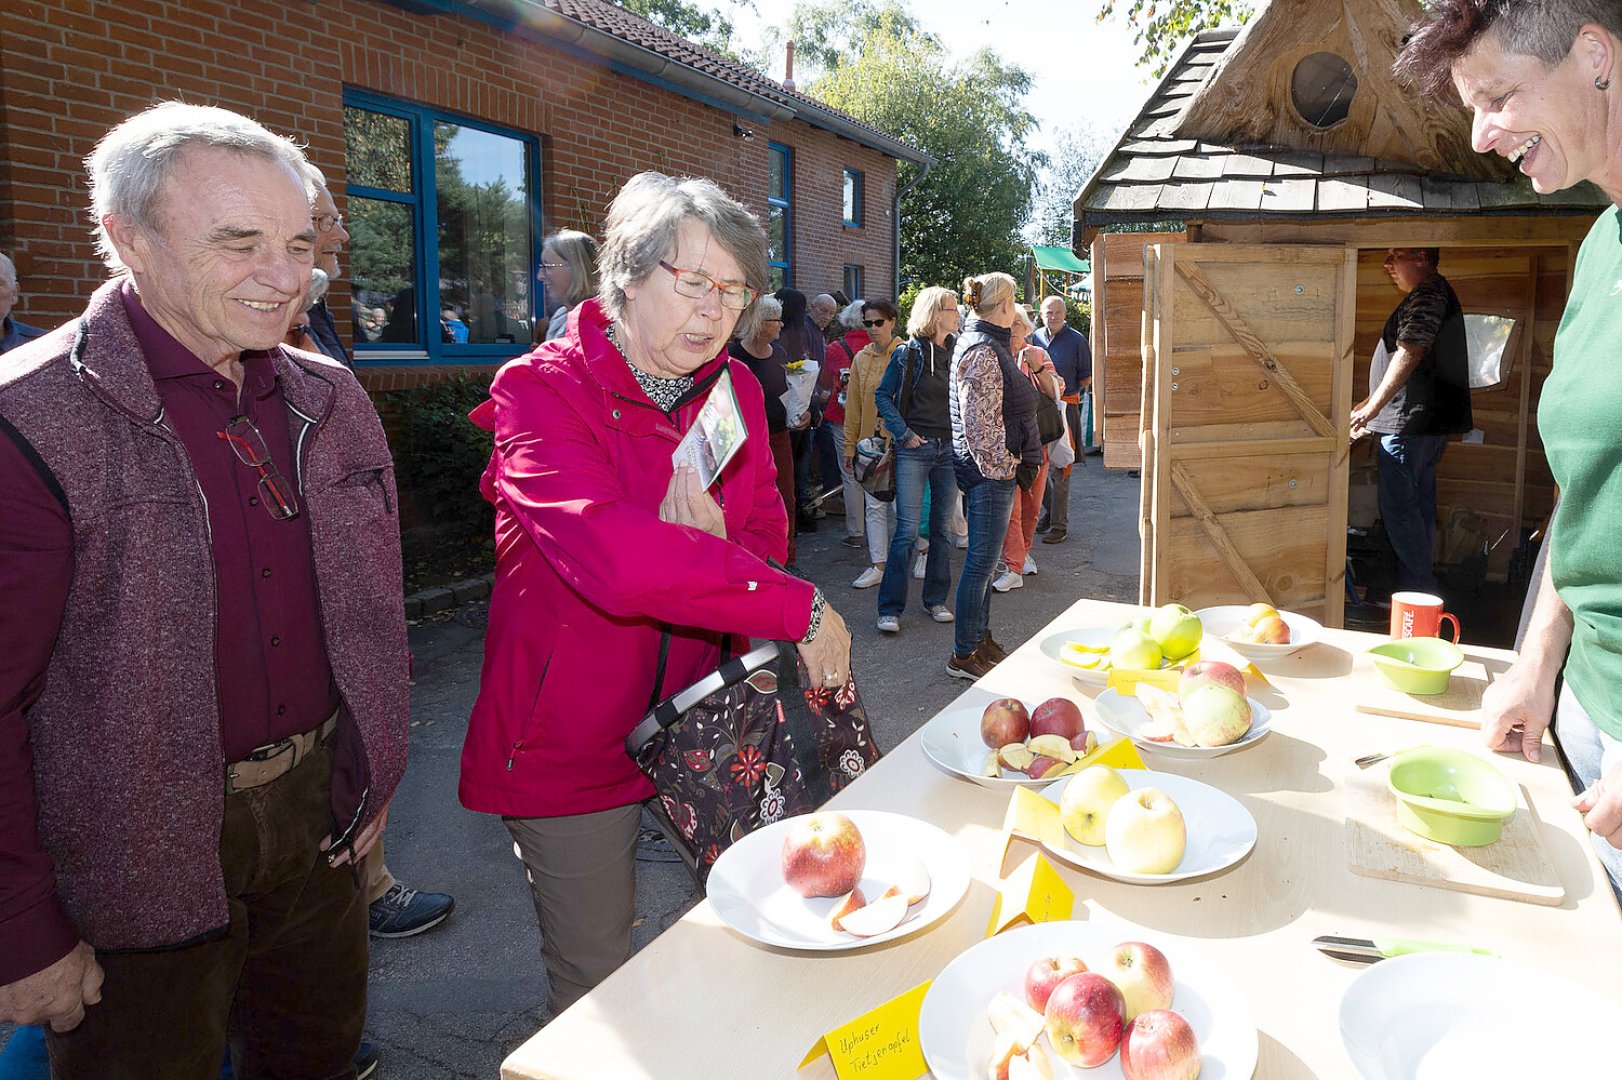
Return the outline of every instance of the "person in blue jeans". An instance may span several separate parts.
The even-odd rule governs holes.
[[[950,371],[959,319],[956,294],[944,287],[929,287],[918,293],[907,321],[908,343],[893,354],[875,394],[878,414],[894,440],[897,525],[890,543],[878,599],[878,630],[899,633],[925,501],[929,502],[929,540],[922,596],[924,609],[936,623],[951,623],[955,616],[945,602],[951,579],[949,553],[951,549],[950,516],[957,493],[951,442]]]
[[[945,667],[954,678],[979,679],[1007,655],[990,634],[991,587],[1010,519],[1017,486],[1030,490],[1042,465],[1042,445],[1036,419],[1037,390],[1021,371],[1010,350],[1010,328],[1015,316],[1015,281],[1008,274],[994,273],[965,279],[962,297],[972,316],[957,341],[949,377],[954,471],[964,495],[969,541],[957,592],[954,647]]]

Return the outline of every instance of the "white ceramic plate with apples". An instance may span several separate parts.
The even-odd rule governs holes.
[[[1041,787],[1053,783],[1050,777],[1032,778],[1017,770],[1002,768],[996,778],[982,775],[982,767],[991,748],[986,746],[981,735],[981,722],[984,706],[945,711],[932,718],[923,729],[920,741],[925,755],[945,770],[983,786],[1006,789],[1021,786]]]
[[[860,830],[867,855],[859,886],[870,901],[878,899],[914,860],[922,862],[929,875],[929,894],[909,910],[905,919],[891,930],[865,938],[834,930],[828,921],[838,897],[803,897],[785,882],[782,867],[782,848],[793,818],[783,819],[747,835],[720,854],[706,884],[708,900],[722,921],[742,935],[763,944],[811,951],[843,951],[859,949],[914,933],[948,914],[966,892],[969,877],[967,857],[954,839],[938,827],[912,817],[878,810],[841,810]]]
[[[1615,1026],[1615,1009],[1576,984],[1543,970],[1491,956],[1433,952],[1406,955],[1376,963],[1360,974],[1343,995],[1339,1016],[1341,1037],[1353,1065],[1365,1080],[1451,1080],[1462,1077],[1503,1080],[1537,1077],[1594,1077],[1616,1074],[1617,1063],[1608,1034]],[[1515,1022],[1513,1013],[1506,1015],[1506,1003],[1558,1003],[1558,1007],[1537,1008],[1535,1023]]]
[[[1093,626],[1059,631],[1049,635],[1040,642],[1039,649],[1042,654],[1081,684],[1094,687],[1108,686],[1109,666],[1098,669],[1081,668],[1063,658],[1062,651],[1065,644],[1073,642],[1093,648],[1108,647],[1122,626],[1105,627]],[[1163,662],[1162,667],[1170,666],[1169,662]]]
[[[992,997],[1004,989],[1022,998],[1023,981],[1030,964],[1047,955],[1074,955],[1097,970],[1118,943],[1141,940],[1160,947],[1170,963],[1176,988],[1171,1010],[1182,1015],[1193,1030],[1201,1053],[1200,1080],[1245,1080],[1254,1074],[1258,1051],[1257,1028],[1242,994],[1227,977],[1185,945],[1157,942],[1151,934],[1131,924],[1096,916],[1088,920],[1043,923],[1005,931],[966,950],[944,968],[926,992],[919,1019],[920,1046],[935,1080],[982,1080],[995,1034],[985,1014]],[[1122,1077],[1119,1053],[1093,1069],[1074,1068],[1051,1054],[1057,1080],[1086,1077],[1090,1080],[1117,1080]]]
[[[1323,627],[1317,621],[1304,615],[1280,609],[1279,616],[1291,630],[1291,641],[1286,644],[1267,644],[1248,641],[1232,636],[1245,627],[1249,608],[1243,604],[1202,608],[1195,612],[1200,619],[1206,633],[1216,637],[1242,656],[1252,659],[1274,659],[1288,655],[1321,639]]]
[[[1195,760],[1216,757],[1250,745],[1265,736],[1270,729],[1270,711],[1256,699],[1246,697],[1252,712],[1250,729],[1237,741],[1229,745],[1213,747],[1186,747],[1171,741],[1159,741],[1149,738],[1148,733],[1159,730],[1159,724],[1151,719],[1140,702],[1134,697],[1125,696],[1114,689],[1106,689],[1094,702],[1099,721],[1110,730],[1130,738],[1135,746],[1171,758]]]
[[[1078,867],[1119,880],[1142,884],[1164,884],[1215,873],[1236,864],[1252,850],[1258,836],[1255,818],[1239,801],[1217,788],[1177,774],[1134,769],[1117,770],[1131,791],[1157,787],[1168,795],[1183,815],[1186,829],[1186,843],[1183,857],[1174,870],[1163,874],[1138,873],[1117,867],[1104,848],[1080,844],[1066,833],[1064,850],[1053,854]],[[1066,777],[1039,792],[1046,799],[1058,806],[1064,786],[1075,777]]]

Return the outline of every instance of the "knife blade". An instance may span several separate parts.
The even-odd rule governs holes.
[[[1387,958],[1421,952],[1455,952],[1498,957],[1497,953],[1488,949],[1470,946],[1413,939],[1388,937],[1376,939],[1322,935],[1313,939],[1313,944],[1323,953],[1332,958],[1355,963],[1371,964]]]

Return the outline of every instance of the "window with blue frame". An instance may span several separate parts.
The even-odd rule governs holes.
[[[843,268],[842,286],[845,294],[853,300],[866,298],[864,279],[864,266],[847,263]]]
[[[863,175],[860,171],[846,168],[843,172],[843,223],[848,226],[860,227],[863,222]]]
[[[773,142],[769,144],[768,211],[767,229],[769,246],[768,253],[770,287],[773,291],[791,286],[792,280],[792,150],[787,146]]]
[[[422,107],[366,94],[345,94],[347,226],[351,235],[349,259],[356,361],[497,362],[525,351],[531,340],[537,307],[536,256],[539,249],[538,144],[534,138]]]

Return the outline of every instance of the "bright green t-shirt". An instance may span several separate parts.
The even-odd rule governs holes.
[[[1538,428],[1560,496],[1552,527],[1550,565],[1554,587],[1574,616],[1573,641],[1564,673],[1576,696],[1601,730],[1622,739],[1622,219],[1615,205],[1599,218],[1580,249],[1570,297],[1556,336],[1552,372],[1544,384],[1538,410]]]

